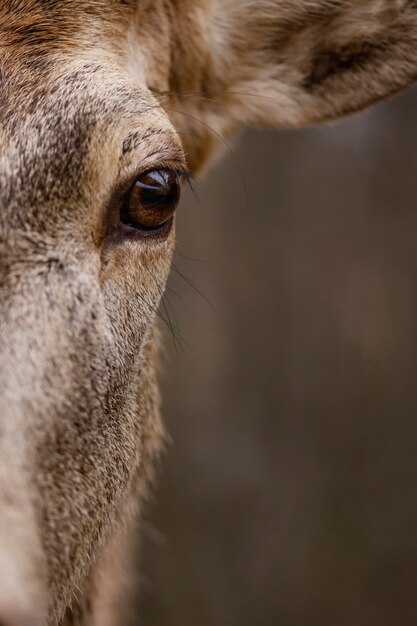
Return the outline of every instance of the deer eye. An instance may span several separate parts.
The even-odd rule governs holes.
[[[178,205],[180,197],[180,186],[179,175],[174,171],[166,169],[161,169],[145,173],[138,177],[123,203],[120,213],[120,221],[124,224],[133,228],[151,233],[170,226],[175,211]]]

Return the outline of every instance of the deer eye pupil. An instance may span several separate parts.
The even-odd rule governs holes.
[[[178,174],[172,170],[162,169],[145,173],[138,177],[123,204],[120,214],[121,222],[131,227],[145,231],[157,231],[170,222],[178,205],[180,197],[180,186]]]

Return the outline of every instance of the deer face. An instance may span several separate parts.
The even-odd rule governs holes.
[[[1,407],[1,453],[12,463],[1,472],[0,496],[2,503],[0,550],[0,579],[14,581],[16,588],[3,597],[0,583],[0,605],[26,589],[35,580],[41,583],[39,571],[52,572],[51,591],[60,607],[70,602],[66,590],[73,588],[97,542],[118,509],[123,508],[127,494],[143,465],[144,457],[156,444],[158,403],[149,361],[153,322],[168,273],[174,238],[173,216],[178,201],[180,180],[186,164],[176,133],[149,91],[112,65],[78,59],[58,67],[48,66],[42,79],[23,81],[4,65],[4,69],[0,193]],[[23,541],[15,519],[24,504],[26,527],[31,519],[30,541]],[[25,581],[16,556],[20,551],[36,570],[29,569]]]
[[[212,151],[219,132],[229,134],[244,122],[290,125],[331,117],[354,110],[409,83],[415,76],[416,11],[412,2],[362,2],[343,7],[327,2],[243,2],[240,10],[231,2],[105,2],[5,1],[0,8],[0,624],[11,625],[29,618],[35,623],[59,624],[77,594],[87,597],[86,583],[109,537],[135,506],[138,491],[145,485],[160,444],[159,402],[155,379],[155,315],[167,278],[174,242],[175,211],[187,162],[194,172]]]

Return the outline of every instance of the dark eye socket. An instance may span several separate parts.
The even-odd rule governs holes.
[[[161,169],[148,172],[139,176],[124,201],[120,213],[120,221],[124,224],[134,228],[151,234],[169,226],[180,199],[180,182],[178,173],[168,169]]]

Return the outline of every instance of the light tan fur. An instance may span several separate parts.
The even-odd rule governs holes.
[[[119,239],[109,235],[109,206],[120,185],[140,171],[187,164],[193,173],[202,167],[224,138],[248,124],[286,127],[327,120],[356,111],[411,84],[417,76],[417,2],[413,0],[88,0],[1,0],[0,11],[0,625],[28,623],[48,625],[120,626],[130,545],[128,534],[150,479],[163,439],[156,379],[156,311],[165,285],[174,245],[174,231],[161,239]]]

